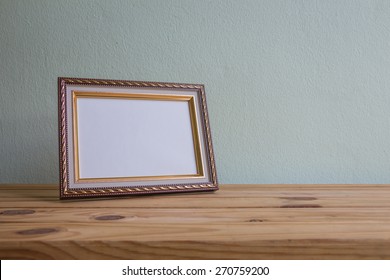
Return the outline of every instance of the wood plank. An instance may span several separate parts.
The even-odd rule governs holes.
[[[284,207],[288,208],[299,207],[315,208],[328,207],[340,208],[347,207],[349,208],[358,207],[390,207],[390,188],[381,188],[371,187],[367,189],[349,189],[344,186],[340,186],[340,191],[333,186],[328,189],[314,190],[308,191],[308,188],[313,189],[314,185],[306,186],[305,190],[286,191],[276,190],[265,185],[261,185],[256,188],[256,186],[244,186],[236,187],[232,186],[222,187],[220,191],[213,193],[194,193],[128,197],[114,200],[110,199],[98,200],[58,201],[58,192],[54,186],[46,187],[40,190],[34,190],[30,188],[19,189],[16,185],[13,189],[9,188],[0,188],[1,208],[19,207],[42,208],[83,208],[87,207],[106,208],[130,207],[135,208],[151,208],[155,207],[160,208],[169,207],[174,204],[176,208],[275,208]],[[276,188],[281,188],[277,184]]]
[[[367,209],[357,208],[314,208],[309,211],[305,208],[294,208],[288,209],[284,208],[266,209],[251,208],[243,209],[214,209],[211,211],[207,209],[187,209],[165,208],[137,209],[127,208],[101,208],[97,209],[93,208],[82,208],[77,211],[73,209],[63,208],[56,208],[52,209],[40,208],[34,210],[29,208],[10,208],[5,210],[0,210],[0,223],[6,224],[7,223],[27,223],[32,225],[43,223],[61,224],[66,223],[88,223],[94,221],[98,221],[101,223],[132,223],[136,224],[145,223],[151,224],[164,222],[165,223],[231,223],[246,222],[250,223],[295,222],[317,222],[342,223],[346,222],[375,223],[385,223],[390,222],[390,209],[386,208],[371,208]]]
[[[14,208],[71,208],[75,209],[86,208],[122,208],[126,207],[137,208],[170,208],[174,205],[175,208],[194,208],[198,209],[202,208],[213,209],[219,208],[223,209],[238,208],[336,208],[354,208],[358,207],[365,208],[370,208],[374,206],[377,208],[390,208],[390,199],[384,196],[378,197],[368,197],[330,198],[318,199],[314,201],[277,198],[254,197],[244,198],[200,198],[195,198],[187,196],[172,198],[174,197],[162,196],[157,198],[133,197],[124,198],[113,200],[75,201],[59,201],[54,199],[48,200],[37,198],[33,200],[4,200],[0,202],[3,209]]]
[[[138,224],[120,223],[108,223],[91,222],[89,223],[65,223],[61,224],[41,223],[38,227],[27,224],[15,224],[9,223],[0,229],[0,238],[2,242],[34,240],[39,241],[55,241],[62,240],[85,241],[136,241],[140,242],[161,241],[196,241],[200,242],[213,241],[222,241],[227,242],[235,240],[239,243],[242,239],[246,241],[267,240],[300,240],[305,239],[309,240],[322,239],[337,240],[370,239],[381,240],[385,243],[390,241],[390,224],[381,222],[367,224],[363,222],[330,223],[324,222],[298,222],[292,223],[284,222],[262,223],[223,223],[213,224],[209,223],[195,224],[168,223],[155,223],[151,224],[143,223]]]
[[[213,242],[181,241],[166,242],[162,241],[151,241],[147,243],[132,241],[115,242],[105,241],[65,241],[47,242],[31,241],[23,242],[11,241],[5,244],[0,242],[0,259],[102,259],[106,260],[113,259],[134,259],[138,260],[147,259],[155,260],[162,259],[245,259],[252,260],[305,259],[376,259],[390,259],[390,244],[381,240],[367,240],[363,243],[355,240],[337,240],[317,239],[315,240],[288,240],[264,241],[260,240],[252,241],[238,241],[234,240],[227,242],[217,241]]]

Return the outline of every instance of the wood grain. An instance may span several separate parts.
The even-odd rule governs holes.
[[[196,193],[143,196],[106,200],[58,201],[58,185],[0,185],[0,259],[390,259],[390,185],[222,185],[219,192],[212,193]]]

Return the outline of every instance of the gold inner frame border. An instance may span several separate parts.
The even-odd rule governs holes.
[[[87,183],[110,182],[140,181],[149,180],[168,180],[198,178],[204,178],[205,176],[204,166],[198,124],[198,116],[195,101],[195,97],[192,95],[179,95],[139,93],[121,93],[99,92],[72,91],[72,110],[73,132],[73,139],[74,151],[73,155],[74,165],[74,177],[75,183]],[[141,100],[164,101],[188,101],[193,140],[196,169],[197,170],[196,174],[191,174],[147,176],[118,177],[100,178],[80,178],[79,150],[78,139],[78,126],[77,103],[77,98],[87,98],[122,99]]]

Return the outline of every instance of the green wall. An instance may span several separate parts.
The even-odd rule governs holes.
[[[0,183],[58,183],[57,76],[197,83],[205,84],[220,183],[390,183],[390,1],[302,0],[288,1],[208,0],[121,0],[78,1],[52,0],[0,0]]]

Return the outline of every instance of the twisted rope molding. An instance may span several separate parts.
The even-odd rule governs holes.
[[[61,175],[60,182],[62,186],[68,186],[68,182],[67,178],[68,174],[67,172],[68,164],[66,154],[67,156],[67,142],[66,137],[67,133],[66,114],[66,88],[65,81],[61,81],[60,96],[60,110],[61,124],[60,128],[61,138],[60,136],[61,142],[60,162],[61,166],[60,169]],[[63,190],[61,187],[61,192],[63,192]]]
[[[82,84],[87,85],[85,84],[98,85],[109,85],[120,86],[143,87],[148,87],[169,88],[196,89],[200,89],[203,87],[202,85],[192,84],[165,83],[154,82],[138,81],[133,81],[111,80],[107,80],[95,79],[93,80],[87,79],[65,78],[62,80],[70,84]]]
[[[73,190],[67,190],[65,193],[69,195],[74,195],[74,196],[86,194],[110,194],[114,195],[118,194],[137,193],[145,193],[159,191],[175,191],[192,190],[209,189],[209,188],[213,189],[216,187],[210,184],[203,185],[196,185],[174,186],[169,186],[163,187],[165,186],[155,187],[157,186],[149,187],[136,187],[128,188],[124,187],[120,188],[88,189],[82,190],[83,189]]]
[[[205,123],[205,129],[207,140],[208,147],[210,156],[210,160],[208,161],[209,165],[209,167],[211,170],[212,176],[212,180],[214,184],[217,184],[217,177],[216,172],[214,155],[212,145],[211,134],[209,122],[208,113],[204,89],[203,86],[200,90],[201,92],[203,111]]]

